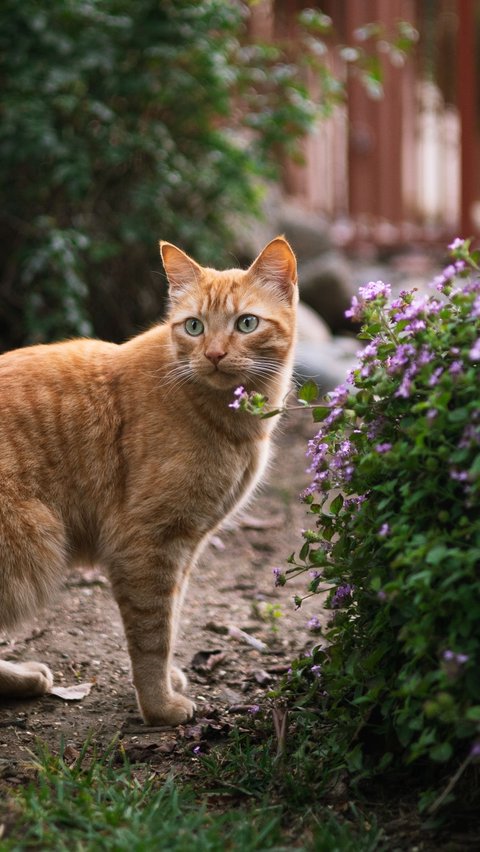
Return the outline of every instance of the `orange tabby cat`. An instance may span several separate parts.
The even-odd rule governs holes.
[[[180,724],[192,716],[194,705],[183,693],[187,679],[172,663],[172,649],[188,577],[209,534],[248,497],[259,480],[267,462],[273,421],[258,419],[229,407],[233,389],[240,385],[266,394],[273,405],[280,404],[289,387],[295,334],[296,262],[290,246],[281,236],[270,242],[247,271],[204,269],[173,245],[161,242],[161,252],[170,287],[170,309],[166,322],[120,345],[85,339],[22,349],[0,356],[0,627],[9,627],[43,606],[72,563],[93,561],[107,568],[125,628],[139,706],[147,724]],[[0,695],[39,695],[51,688],[52,674],[44,664],[0,662]]]

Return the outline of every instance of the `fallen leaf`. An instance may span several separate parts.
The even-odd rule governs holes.
[[[220,649],[213,649],[215,650],[201,651],[197,652],[192,659],[191,664],[192,668],[197,672],[204,673],[212,671],[214,667],[225,660],[228,656],[226,652]]]
[[[159,745],[158,750],[160,753],[169,754],[175,751],[177,747],[176,741],[168,741]]]
[[[244,631],[237,627],[232,625],[228,627],[228,632],[231,637],[250,645],[252,647],[259,651],[263,652],[268,651],[268,646],[262,641],[250,635]]]
[[[258,705],[252,704],[237,704],[229,706],[227,712],[230,713],[234,713],[243,714],[256,712]]]
[[[282,663],[280,664],[276,664],[268,666],[268,672],[275,674],[282,674],[286,673],[290,670],[291,666],[287,662],[287,664]],[[279,653],[281,652],[276,652]]]
[[[258,669],[252,672],[252,676],[259,685],[264,686],[268,684],[272,681],[272,676],[265,671],[266,670]]]
[[[84,682],[86,683],[77,684],[69,687],[53,686],[49,692],[53,695],[67,701],[77,701],[81,700],[89,694],[93,685],[95,685],[91,682]]]
[[[80,755],[80,752],[76,748],[70,744],[67,744],[63,751],[63,758],[68,765],[76,761]]]

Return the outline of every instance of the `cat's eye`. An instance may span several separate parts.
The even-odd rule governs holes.
[[[238,330],[244,333],[249,333],[253,331],[258,327],[259,321],[257,317],[253,315],[242,315],[237,321],[236,326]]]
[[[192,336],[198,336],[203,333],[204,329],[204,325],[199,319],[195,318],[188,318],[185,322],[185,328],[188,334]]]

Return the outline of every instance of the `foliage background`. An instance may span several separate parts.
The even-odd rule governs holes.
[[[305,89],[273,49],[242,44],[246,8],[234,2],[177,0],[61,0],[43,5],[33,0],[4,0],[0,20],[0,77],[3,95],[0,110],[0,179],[3,201],[0,217],[0,347],[5,349],[30,342],[49,341],[70,334],[92,334],[118,341],[156,320],[162,311],[166,291],[157,249],[158,238],[175,241],[204,262],[224,262],[228,256],[233,213],[241,217],[259,212],[255,177],[269,173],[275,152],[308,126],[313,112]],[[248,139],[238,132],[241,127],[249,127]]]

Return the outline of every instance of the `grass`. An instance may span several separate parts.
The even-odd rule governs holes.
[[[124,852],[146,852],[164,850],[175,852],[218,852],[235,849],[243,852],[297,850],[320,852],[372,852],[382,849],[379,832],[360,816],[355,827],[338,820],[327,810],[321,819],[310,811],[294,818],[284,805],[273,805],[264,798],[247,799],[247,805],[231,802],[229,806],[202,781],[200,794],[191,786],[179,786],[172,779],[161,784],[142,767],[133,767],[124,762],[118,767],[118,749],[113,747],[102,756],[92,755],[87,743],[79,758],[70,767],[63,758],[41,749],[36,759],[37,779],[14,794],[0,809],[0,821],[6,826],[0,845],[1,852],[20,852],[26,850],[53,850],[75,852],[86,850]]]

